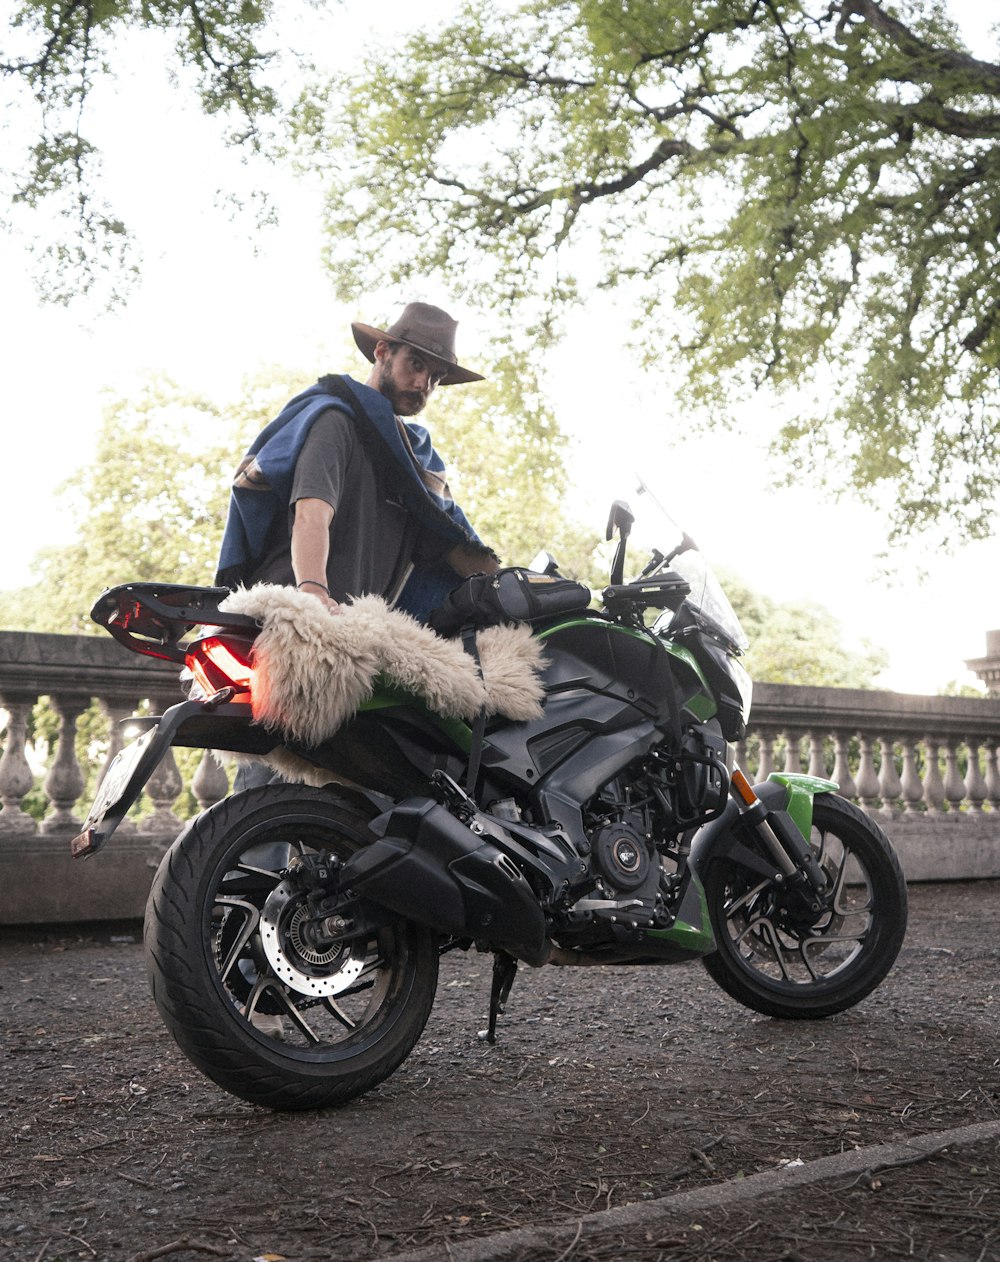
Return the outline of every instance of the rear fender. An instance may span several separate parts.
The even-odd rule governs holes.
[[[181,726],[205,710],[209,703],[201,700],[187,700],[169,708],[161,717],[134,719],[134,726],[142,731],[140,738],[120,751],[99,785],[95,799],[81,832],[71,843],[71,851],[77,858],[97,853],[111,837],[135,802],[170,748]]]
[[[71,851],[77,858],[96,853],[105,845],[139,797],[172,745],[200,748],[236,750],[242,752],[265,752],[276,743],[275,739],[252,724],[252,713],[249,704],[225,700],[232,690],[225,690],[213,698],[185,700],[169,708],[160,716],[138,716],[127,721],[127,725],[142,735],[121,750],[102,780],[81,833],[71,841]]]

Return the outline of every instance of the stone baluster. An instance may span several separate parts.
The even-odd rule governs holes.
[[[36,822],[22,807],[23,800],[33,787],[34,778],[25,753],[28,720],[35,698],[4,693],[1,699],[7,710],[6,738],[0,764],[0,832],[35,832]]]
[[[865,733],[859,733],[860,757],[856,788],[858,800],[867,809],[878,808],[880,801],[880,785],[874,761],[872,738]]]
[[[54,695],[49,698],[60,720],[55,757],[44,780],[44,788],[52,807],[41,823],[41,831],[46,834],[78,831],[82,823],[72,810],[84,790],[85,780],[76,755],[75,742],[77,720],[88,705],[87,699],[76,696]]]
[[[824,734],[811,728],[808,734],[809,744],[809,751],[808,774],[815,777],[827,778]]]
[[[146,784],[145,792],[152,802],[154,809],[150,814],[142,818],[137,827],[140,833],[153,835],[176,835],[183,823],[171,808],[183,789],[183,782],[172,751],[169,750]]]
[[[200,761],[192,781],[192,791],[201,810],[205,810],[226,796],[229,791],[229,782],[226,770],[210,750],[206,750]]]
[[[763,782],[776,769],[774,755],[774,749],[776,734],[768,729],[760,729],[758,733],[759,745],[759,762],[755,778],[757,782]]]
[[[791,729],[786,729],[783,734],[785,741],[785,759],[783,771],[787,774],[802,774],[801,746],[802,732]]]
[[[972,739],[967,739],[968,762],[964,784],[965,790],[965,797],[972,811],[981,812],[988,793],[987,786],[980,767],[980,741]]]
[[[748,752],[747,743],[744,739],[736,742],[734,752],[734,760],[737,766],[749,777]]]
[[[175,836],[184,825],[171,808],[183,790],[183,781],[172,750],[168,749],[164,757],[146,784],[145,791],[153,805],[153,811],[139,822],[138,829],[141,834]],[[166,701],[157,703],[159,713],[176,702],[174,697]]]
[[[926,754],[926,767],[924,777],[924,801],[929,813],[941,812],[944,808],[945,798],[944,784],[941,777],[939,763],[939,744],[937,738],[930,735],[925,735],[924,742]]]
[[[910,814],[918,812],[924,798],[924,787],[918,771],[917,760],[917,743],[911,736],[905,736],[902,741],[902,759],[901,792],[905,812]]]
[[[945,739],[945,761],[944,794],[951,810],[956,811],[961,807],[965,796],[965,783],[958,769],[957,750],[959,742],[957,738],[949,737]]]
[[[885,811],[890,811],[894,809],[902,796],[902,783],[896,767],[894,742],[890,738],[882,737],[880,741],[881,758],[878,777],[880,793]]]
[[[998,763],[998,748],[1000,744],[994,738],[985,743],[986,761],[986,769],[985,780],[987,792],[987,799],[994,811],[1000,811],[1000,763]]]
[[[848,799],[857,797],[857,787],[850,769],[850,745],[851,733],[839,731],[834,734],[835,761],[832,777],[838,784],[840,794]]]

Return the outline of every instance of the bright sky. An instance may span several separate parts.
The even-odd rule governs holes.
[[[257,233],[219,208],[216,189],[246,181],[238,159],[213,142],[217,131],[165,84],[161,58],[138,47],[125,76],[103,90],[92,129],[105,154],[106,193],[135,231],[143,248],[142,282],[125,311],[109,314],[39,305],[28,274],[25,253],[16,238],[0,239],[0,362],[3,374],[5,481],[0,590],[27,584],[36,548],[66,538],[58,487],[76,467],[91,463],[105,388],[126,395],[147,372],[165,372],[182,384],[228,398],[244,376],[267,364],[285,364],[294,374],[346,370],[361,375],[365,364],[334,362],[351,319],[377,320],[413,296],[443,302],[460,318],[459,354],[473,365],[488,332],[485,313],[458,307],[432,286],[393,302],[363,295],[349,308],[340,307],[320,263],[319,201],[315,192],[285,180],[275,191],[281,208],[281,228]],[[589,304],[585,317],[574,322],[552,365],[553,403],[575,442],[570,503],[600,530],[612,498],[633,498],[637,469],[715,564],[735,570],[776,600],[819,600],[838,617],[849,640],[871,640],[889,649],[892,665],[879,683],[901,691],[932,692],[951,681],[974,682],[963,661],[984,655],[986,629],[1000,627],[1000,544],[996,539],[958,549],[953,557],[903,556],[891,584],[877,575],[883,528],[873,514],[855,506],[825,502],[814,490],[776,491],[762,454],[765,422],[750,406],[735,409],[738,438],[694,434],[660,384],[635,376],[628,321],[610,308]],[[998,48],[978,0],[949,0],[979,55],[995,60]],[[362,37],[357,0],[316,17],[348,58]],[[394,31],[413,6],[394,0],[380,6],[379,31]],[[931,578],[921,586],[912,578],[916,567],[929,564]]]

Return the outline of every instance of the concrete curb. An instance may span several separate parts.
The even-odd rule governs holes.
[[[590,1214],[566,1224],[516,1229],[466,1241],[443,1242],[418,1250],[385,1255],[385,1262],[474,1262],[501,1262],[514,1252],[541,1246],[571,1245],[609,1230],[661,1225],[693,1211],[729,1206],[741,1201],[768,1197],[794,1188],[848,1175],[856,1175],[930,1156],[941,1151],[1000,1137],[1000,1120],[912,1137],[908,1140],[847,1151],[798,1166],[787,1166],[743,1178]]]

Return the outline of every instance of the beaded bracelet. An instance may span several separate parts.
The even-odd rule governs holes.
[[[305,585],[312,585],[322,589],[329,598],[330,595],[330,591],[328,587],[318,581],[312,580],[303,580],[296,585],[298,589]]]

